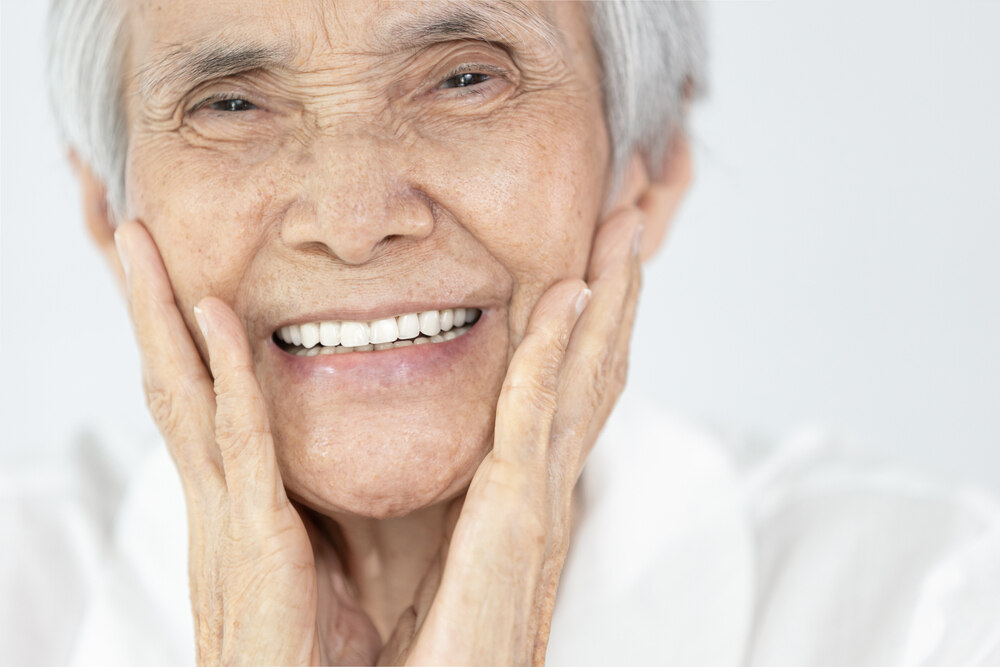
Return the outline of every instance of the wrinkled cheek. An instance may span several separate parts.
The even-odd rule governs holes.
[[[213,160],[173,159],[151,151],[137,153],[130,162],[129,179],[131,211],[149,230],[157,245],[179,301],[189,307],[208,294],[233,302],[247,258],[251,256],[263,231],[264,212],[275,199],[274,181],[263,168],[237,169]]]
[[[471,224],[485,245],[521,280],[533,276],[550,284],[559,278],[584,276],[590,246],[597,223],[603,196],[605,171],[600,148],[567,131],[567,126],[577,128],[585,123],[560,124],[536,121],[522,125],[501,125],[484,134],[480,146],[473,150],[449,147],[447,174],[453,174],[457,200],[465,202],[458,214]],[[599,145],[601,136],[593,140]]]
[[[509,327],[512,341],[519,341],[535,304],[545,290],[561,279],[584,277],[599,216],[604,183],[603,172],[586,149],[559,136],[544,132],[537,135],[516,134],[492,151],[456,151],[450,155],[454,177],[452,198],[444,197],[445,202],[461,202],[454,212],[512,276],[516,285],[509,307]]]

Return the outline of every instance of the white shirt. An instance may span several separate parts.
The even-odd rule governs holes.
[[[548,651],[548,665],[682,665],[731,667],[1000,666],[1000,502],[976,489],[949,487],[845,455],[843,447],[817,432],[801,432],[772,445],[712,435],[626,394],[603,433],[584,474],[584,517],[577,529],[561,581]],[[3,585],[1,628],[4,663],[14,665],[194,665],[194,635],[188,596],[185,509],[177,474],[162,443],[149,447],[140,463],[109,436],[85,439],[75,460],[0,475]]]

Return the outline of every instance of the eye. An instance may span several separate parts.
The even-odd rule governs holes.
[[[202,105],[214,111],[231,112],[240,112],[249,111],[259,108],[252,103],[244,99],[238,98],[231,98],[212,101],[204,105]]]
[[[450,77],[446,79],[440,84],[439,88],[443,89],[454,88],[464,88],[474,86],[485,82],[493,78],[489,75],[481,72],[464,72]]]

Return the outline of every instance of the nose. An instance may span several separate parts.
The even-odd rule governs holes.
[[[408,177],[410,161],[403,146],[399,142],[361,135],[348,138],[342,136],[315,142],[300,164],[303,188],[298,201],[287,213],[281,227],[281,238],[286,245],[303,250],[319,250],[349,265],[358,265],[369,261],[390,243],[426,238],[434,229],[434,216],[431,201]]]

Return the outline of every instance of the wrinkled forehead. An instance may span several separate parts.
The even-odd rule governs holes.
[[[130,32],[129,69],[138,92],[144,97],[172,88],[190,87],[205,79],[253,68],[280,67],[305,68],[318,59],[382,56],[405,54],[436,43],[460,40],[475,40],[503,46],[512,52],[546,52],[551,57],[573,62],[590,52],[589,32],[582,6],[575,2],[538,2],[466,0],[400,1],[235,0],[170,0],[133,0],[130,4],[129,22]]]

